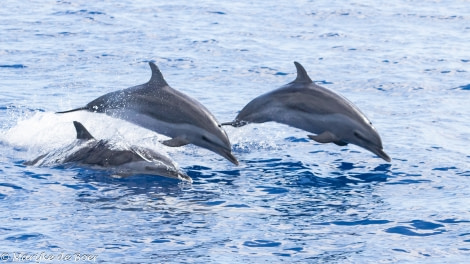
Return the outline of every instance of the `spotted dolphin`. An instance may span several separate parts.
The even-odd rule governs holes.
[[[307,136],[319,143],[334,143],[342,147],[350,143],[365,148],[388,162],[392,161],[390,157],[384,152],[380,136],[369,120],[352,102],[328,89],[317,85],[311,80],[306,71],[300,63],[294,61],[297,71],[297,76],[295,80],[277,89],[257,97],[250,102],[239,112],[234,121],[221,124],[239,127],[251,123],[260,123],[272,121],[285,124],[316,134]]]
[[[115,175],[123,177],[138,174],[142,174],[155,175],[178,179],[192,182],[192,179],[184,173],[177,169],[176,165],[170,158],[149,149],[135,146],[127,148],[119,148],[106,140],[96,140],[80,122],[74,121],[73,123],[75,127],[77,135],[76,140],[70,145],[52,152],[44,154],[33,160],[23,163],[26,165],[32,165],[41,166],[63,164],[75,164],[103,170],[111,171]]]
[[[161,143],[171,147],[176,147],[185,145],[190,143],[212,151],[220,155],[238,166],[238,160],[232,155],[230,142],[226,133],[216,119],[209,111],[206,107],[194,99],[172,88],[168,85],[159,69],[153,62],[149,62],[152,73],[151,79],[147,83],[105,94],[90,102],[86,106],[66,111],[56,113],[65,113],[82,110],[99,113],[104,113],[113,117],[122,119],[156,132],[172,138]]]

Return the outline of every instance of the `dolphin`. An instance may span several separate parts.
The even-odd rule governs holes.
[[[42,155],[35,159],[24,163],[26,165],[33,165],[40,166],[56,164],[77,164],[93,168],[112,171],[116,175],[123,177],[138,174],[145,174],[162,176],[192,182],[192,179],[184,173],[178,170],[176,165],[170,158],[149,149],[133,146],[128,149],[119,149],[106,140],[96,140],[79,121],[73,121],[77,134],[75,142],[64,148]]]
[[[98,113],[104,113],[113,117],[125,120],[145,128],[172,138],[161,143],[171,147],[176,147],[185,145],[190,143],[212,151],[220,155],[236,165],[238,165],[237,159],[232,155],[230,142],[226,133],[216,119],[209,111],[206,107],[194,99],[170,87],[163,77],[162,73],[153,62],[149,62],[152,73],[151,79],[147,83],[120,90],[103,95],[88,103],[86,106],[66,111],[56,112],[59,113],[65,113],[82,110]]]
[[[384,152],[380,136],[368,118],[351,102],[342,96],[316,84],[311,80],[303,66],[299,62],[294,62],[297,70],[297,76],[295,80],[275,90],[259,96],[251,101],[239,112],[234,121],[221,124],[224,125],[231,125],[235,127],[243,126],[249,123],[260,123],[272,121],[289,125],[316,134],[307,136],[318,143],[334,143],[342,147],[350,143],[365,148],[388,162],[392,161],[390,157]]]

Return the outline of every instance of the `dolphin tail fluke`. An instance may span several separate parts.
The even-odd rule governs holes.
[[[231,122],[227,122],[221,123],[221,126],[225,126],[230,125],[231,126],[235,126],[234,123],[236,122],[232,121]]]
[[[240,127],[245,125],[249,123],[245,121],[235,120],[234,121],[221,123],[221,126],[224,126],[229,125],[235,127]]]
[[[225,126],[228,125],[233,126],[234,124],[234,123],[232,120],[231,122],[227,122],[221,123],[221,126]]]
[[[87,107],[81,107],[79,108],[74,109],[70,110],[64,111],[55,112],[58,114],[68,113],[77,111],[86,110],[87,110]]]

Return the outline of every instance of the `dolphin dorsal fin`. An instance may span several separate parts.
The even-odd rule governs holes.
[[[152,73],[151,80],[150,78],[149,83],[153,83],[157,85],[157,87],[159,87],[168,86],[168,85],[159,69],[156,64],[150,61],[149,63]]]
[[[296,67],[297,71],[297,76],[294,82],[303,83],[312,83],[312,80],[311,80],[303,66],[299,63],[295,61],[294,63]]]
[[[94,139],[94,138],[86,129],[81,123],[77,121],[73,121],[73,123],[75,127],[77,134],[77,139],[87,140]]]

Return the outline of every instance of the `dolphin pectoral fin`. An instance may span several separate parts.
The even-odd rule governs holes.
[[[190,143],[186,138],[182,137],[177,137],[161,142],[163,144],[170,147],[178,147],[186,145]]]
[[[340,142],[336,136],[332,133],[328,131],[326,131],[318,135],[308,135],[309,138],[312,139],[317,142],[320,143]]]
[[[348,143],[340,140],[338,141],[332,142],[335,144],[339,146],[344,146],[348,145]]]

